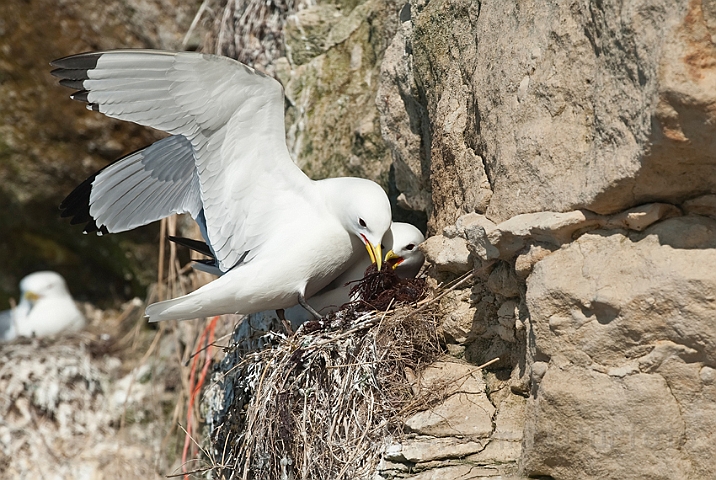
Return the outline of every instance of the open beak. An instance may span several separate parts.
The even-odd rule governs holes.
[[[382,267],[382,263],[383,259],[381,249],[381,244],[379,243],[375,245],[371,245],[371,243],[366,240],[365,243],[366,250],[367,250],[370,257],[372,263],[376,264],[378,271],[380,271]]]
[[[391,250],[386,253],[385,258],[385,262],[389,265],[394,269],[405,260],[401,257],[399,255],[395,254],[393,250]]]

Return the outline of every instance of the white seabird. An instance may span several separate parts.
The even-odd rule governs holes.
[[[419,229],[408,223],[394,222],[384,237],[382,247],[387,250],[384,261],[392,267],[400,278],[412,278],[416,276],[424,263],[425,257],[418,247],[424,240],[424,236]],[[322,316],[339,309],[343,305],[353,300],[350,294],[352,283],[363,278],[366,270],[371,264],[367,256],[363,256],[347,269],[338,277],[320,291],[313,296],[307,299],[307,303]],[[284,310],[284,318],[289,321],[294,329],[312,317],[307,310],[300,306],[295,306]],[[253,314],[249,320],[253,325],[260,324],[270,325],[278,320],[278,315],[274,309]],[[175,242],[211,257],[211,251],[205,243],[184,238],[169,237]],[[195,268],[216,275],[222,275],[212,260],[205,261],[196,260]]]
[[[423,265],[425,258],[417,246],[425,240],[420,230],[408,223],[394,222],[382,241],[384,246],[387,250],[384,261],[392,266],[399,278],[412,278],[416,276]],[[322,315],[335,311],[345,304],[355,299],[350,297],[350,290],[355,285],[351,283],[362,279],[370,263],[367,258],[361,258],[325,288],[307,300],[309,304]],[[301,324],[311,319],[307,311],[299,306],[284,310],[284,318],[291,322],[293,328],[297,328]]]
[[[416,276],[423,264],[425,259],[423,253],[417,248],[424,240],[424,236],[421,231],[411,224],[400,222],[394,222],[384,236],[381,246],[382,250],[388,249],[383,260],[391,265],[400,278],[412,278]],[[217,276],[223,275],[209,246],[204,242],[188,238],[169,236],[168,239],[178,244],[209,257],[209,259],[193,259],[193,268]],[[363,256],[320,292],[322,293],[338,285],[342,285],[350,281],[362,279],[366,268],[371,265],[368,257]],[[308,303],[315,308],[314,302],[315,294]],[[347,299],[341,303],[348,302],[348,293],[343,297]]]
[[[373,262],[382,263],[381,240],[391,223],[390,204],[383,189],[372,181],[352,177],[311,181],[291,160],[285,141],[283,88],[277,81],[234,60],[224,57],[192,52],[167,52],[147,50],[121,50],[75,55],[51,62],[62,85],[80,90],[71,97],[88,103],[88,108],[109,116],[156,128],[173,135],[117,161],[83,182],[62,202],[63,216],[73,216],[72,223],[85,223],[85,232],[111,233],[125,231],[177,213],[189,213],[196,220],[224,275],[188,295],[151,305],[145,310],[151,321],[194,318],[229,313],[250,313],[293,306],[314,295],[364,255],[364,246]]]
[[[63,332],[82,330],[87,322],[77,307],[70,293],[62,276],[52,271],[41,271],[30,274],[20,281],[21,298],[15,309],[0,312],[0,340],[9,341],[19,336],[48,336]]]

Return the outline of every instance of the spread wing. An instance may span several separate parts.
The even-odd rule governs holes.
[[[190,213],[195,219],[202,208],[199,183],[191,142],[182,135],[176,135],[159,140],[150,146],[121,158],[94,174],[73,190],[60,205],[63,217],[72,217],[71,224],[85,223],[84,232],[114,233],[129,230],[158,220],[176,213]]]
[[[112,117],[156,128],[187,139],[191,145],[201,201],[206,221],[208,239],[223,270],[231,268],[248,252],[257,250],[279,219],[278,206],[300,200],[303,191],[310,181],[291,160],[285,142],[283,89],[277,81],[230,58],[192,52],[167,52],[147,50],[119,50],[76,55],[51,62],[57,68],[52,73],[61,79],[61,85],[80,90],[71,97],[88,103],[88,108]],[[157,195],[145,195],[117,206],[126,210],[131,205],[156,202]],[[106,218],[114,218],[118,227],[136,223],[123,213],[108,213]],[[167,211],[166,207],[152,205],[141,208],[151,218]],[[145,178],[144,183],[127,193],[130,197],[151,182]],[[116,209],[107,202],[107,209]]]

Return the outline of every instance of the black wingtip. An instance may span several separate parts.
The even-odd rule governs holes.
[[[61,203],[59,207],[61,211],[61,217],[66,218],[70,218],[71,225],[95,223],[89,211],[90,199],[92,184],[98,172],[88,178],[75,188]]]
[[[193,259],[192,257],[191,261],[197,263],[202,264],[207,266],[216,267],[218,268],[218,262],[214,259]]]
[[[168,236],[167,237],[169,240],[179,245],[181,245],[204,255],[214,258],[214,254],[209,247],[205,242],[192,239],[184,237]]]
[[[97,225],[96,221],[92,216],[90,212],[90,197],[93,183],[96,177],[103,169],[101,169],[85,180],[79,185],[61,202],[59,207],[61,211],[60,216],[63,218],[70,218],[70,225],[84,224],[83,233],[91,233],[96,232],[99,234],[105,234],[109,233],[105,225]]]
[[[85,102],[89,104],[88,99],[89,91],[85,90],[81,90],[69,96],[74,100]]]
[[[86,53],[75,54],[50,61],[50,66],[55,67],[58,69],[75,70],[90,70],[95,68],[99,59],[105,52],[84,52]]]
[[[88,91],[84,88],[83,81],[89,79],[89,71],[96,68],[98,60],[104,53],[87,53],[65,57],[50,62],[50,65],[56,68],[49,73],[60,80],[60,85],[73,89],[79,90],[75,93],[69,96],[75,100],[89,103],[91,109],[96,111],[100,110],[98,106],[88,101]]]
[[[72,79],[62,78],[59,82],[62,86],[80,91],[85,89],[83,84],[85,80],[81,79]]]

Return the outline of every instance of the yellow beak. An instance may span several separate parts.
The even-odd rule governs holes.
[[[24,296],[27,300],[32,302],[36,301],[40,298],[39,295],[36,294],[32,292],[28,291],[29,292],[25,292]]]
[[[365,245],[367,251],[370,257],[372,263],[376,264],[378,271],[380,271],[382,266],[382,261],[383,259],[381,249],[381,244],[379,243],[376,245],[371,245],[370,242],[366,242]]]
[[[393,252],[395,251],[391,250],[386,253],[385,258],[385,262],[392,266],[393,269],[397,268],[398,265],[404,261],[404,259],[398,255]],[[396,260],[391,264],[391,260]]]

